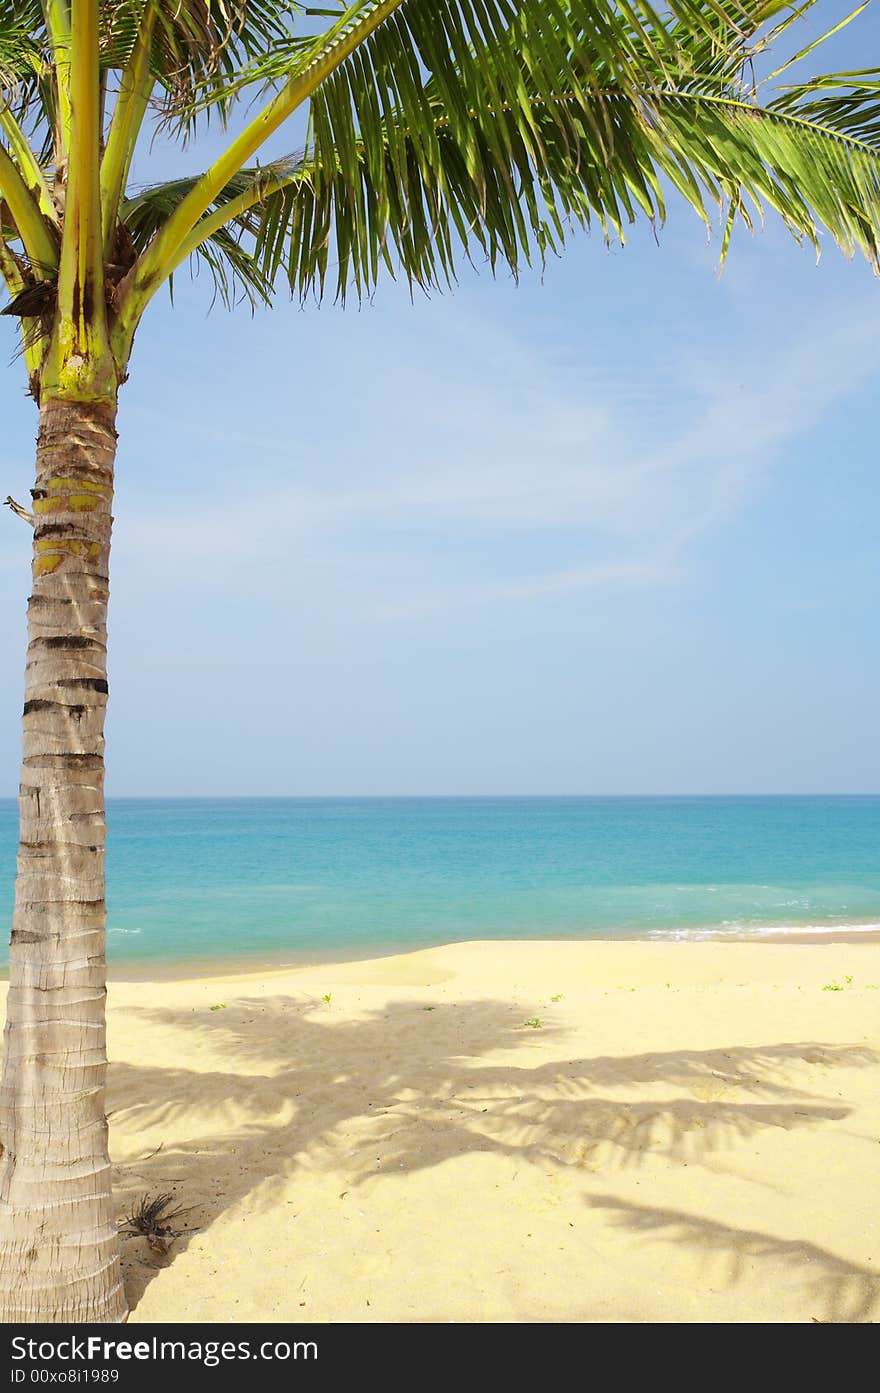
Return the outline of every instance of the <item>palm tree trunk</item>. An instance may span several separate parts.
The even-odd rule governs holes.
[[[0,1321],[87,1322],[124,1320],[126,1313],[112,1195],[105,1109],[105,954],[103,728],[107,698],[106,625],[115,432],[113,404],[50,399],[41,404],[34,503],[33,591],[28,610],[29,641],[24,702],[24,748],[20,795],[20,847],[12,934],[4,1064],[0,1100]]]

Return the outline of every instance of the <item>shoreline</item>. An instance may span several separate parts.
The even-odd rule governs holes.
[[[696,931],[692,937],[679,932],[650,937],[471,939],[451,940],[408,947],[397,944],[372,945],[359,954],[347,948],[327,957],[315,952],[298,958],[287,953],[280,959],[241,955],[232,958],[148,959],[115,961],[108,956],[108,983],[191,982],[277,976],[311,970],[332,969],[407,957],[477,944],[504,946],[512,945],[605,947],[643,945],[649,948],[674,950],[705,945],[811,947],[849,946],[857,948],[880,944],[880,928],[865,928],[769,930],[755,933]],[[7,964],[0,967],[0,987],[5,987],[10,977]]]
[[[108,959],[108,979],[113,982],[182,981],[267,975],[376,961],[453,948],[476,942],[488,944],[573,944],[590,945],[641,944],[675,948],[691,944],[740,944],[800,946],[827,946],[836,944],[857,946],[880,943],[880,927],[871,924],[864,927],[770,929],[756,932],[718,931],[671,932],[654,936],[575,937],[451,940],[405,947],[398,944],[373,944],[359,952],[347,947],[326,957],[316,950],[300,957],[285,953],[283,958],[237,956],[232,958],[150,959],[114,961],[111,954]],[[8,981],[8,966],[0,967],[0,982]]]

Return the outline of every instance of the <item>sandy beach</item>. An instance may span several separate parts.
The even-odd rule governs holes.
[[[877,1320],[880,1301],[880,943],[473,942],[377,960],[233,976],[110,985],[111,1144],[121,1216],[146,1192],[173,1191],[189,1229],[163,1258],[138,1237],[123,1239],[132,1320],[434,1322],[853,1322]]]

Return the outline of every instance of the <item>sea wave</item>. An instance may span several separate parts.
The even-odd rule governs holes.
[[[814,935],[819,936],[850,935],[856,933],[880,933],[880,922],[860,922],[821,924],[812,923],[802,924],[736,924],[726,923],[722,925],[695,929],[681,928],[662,930],[653,930],[648,934],[649,938],[658,940],[695,941],[713,940],[726,937],[736,938],[751,937],[759,938],[771,935],[789,935],[793,936]]]

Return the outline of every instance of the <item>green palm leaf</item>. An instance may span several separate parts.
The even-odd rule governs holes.
[[[240,96],[297,90],[309,117],[302,155],[260,167],[246,160],[219,179],[181,179],[122,196],[120,240],[136,263],[121,285],[118,302],[152,257],[148,293],[188,258],[210,272],[221,300],[265,301],[282,277],[297,296],[370,292],[383,271],[424,287],[449,284],[465,259],[513,271],[560,250],[573,229],[596,227],[605,239],[622,240],[637,217],[661,224],[673,190],[707,222],[720,209],[723,258],[734,225],[774,208],[794,234],[819,246],[823,229],[843,247],[878,262],[880,91],[876,70],[826,76],[757,96],[754,64],[816,1],[793,7],[780,0],[669,0],[660,13],[646,0],[358,0],[346,7],[311,8],[266,0],[110,0],[101,7],[100,58],[111,111],[115,86],[147,35],[147,95],[153,118],[192,134],[203,116],[229,117]],[[0,77],[17,93],[16,117],[52,134],[51,42],[38,5],[0,0]],[[120,260],[108,230],[108,260]],[[181,228],[168,240],[172,218]]]
[[[415,63],[396,71],[360,50],[312,95],[310,144],[302,160],[254,175],[254,208],[238,225],[253,238],[254,258],[270,281],[284,271],[295,294],[323,293],[331,266],[337,295],[370,290],[383,268],[424,287],[450,282],[461,257],[481,256],[494,268],[503,262],[512,270],[560,248],[572,227],[597,224],[606,237],[622,238],[639,213],[661,222],[670,185],[707,219],[707,203],[729,207],[722,257],[737,217],[751,225],[751,209],[775,208],[795,235],[818,243],[821,225],[848,251],[859,249],[876,265],[878,254],[880,147],[873,75],[860,74],[859,97],[831,98],[829,79],[759,105],[746,79],[748,62],[773,38],[758,22],[773,17],[768,6],[753,7],[755,29],[743,25],[742,6],[731,2],[722,16],[713,6],[711,31],[690,17],[671,27],[682,78],[671,83],[652,37],[633,28],[629,37],[630,71],[642,72],[642,88],[632,91],[592,52],[588,89],[563,53],[549,79],[546,61],[538,89],[534,63],[524,53],[514,69],[494,68],[490,51],[475,54],[479,70],[491,74],[472,105],[450,100],[453,78]]]
[[[217,297],[230,309],[243,298],[253,304],[271,302],[273,285],[253,255],[239,240],[246,224],[239,220],[217,228],[193,253],[195,271],[201,266],[210,274]],[[197,182],[195,176],[144,188],[123,202],[120,212],[122,224],[130,235],[134,253],[142,252],[170,214]],[[215,202],[215,208],[221,209],[247,189],[252,189],[260,171],[248,169],[232,182]]]

